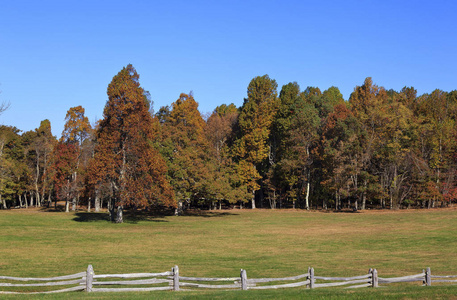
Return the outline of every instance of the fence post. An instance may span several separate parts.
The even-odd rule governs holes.
[[[172,268],[173,276],[173,290],[175,291],[179,291],[179,268],[176,264],[176,266]]]
[[[89,264],[86,273],[86,292],[92,292],[93,282],[94,273],[93,266]]]
[[[378,273],[376,269],[373,269],[371,273],[372,275],[372,286],[373,288],[377,288],[378,286]]]
[[[246,270],[242,269],[241,270],[240,276],[241,278],[241,286],[242,290],[246,290],[248,289],[247,286],[247,275]]]
[[[314,268],[311,267],[309,270],[309,272],[310,276],[309,274],[310,283],[309,286],[311,290],[312,288],[313,290],[315,281],[314,276]]]
[[[308,276],[307,280],[308,278],[310,281],[311,267],[308,267],[308,272],[307,270]],[[307,288],[310,288],[310,284],[309,285],[308,283]]]
[[[425,274],[425,285],[427,286],[431,286],[431,271],[430,267],[427,267]]]

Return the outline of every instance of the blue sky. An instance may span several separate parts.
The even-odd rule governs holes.
[[[101,118],[107,98],[106,89],[113,76],[130,63],[138,70],[141,85],[151,93],[155,110],[176,100],[180,93],[192,91],[202,113],[211,112],[217,105],[233,103],[241,107],[250,80],[256,76],[267,74],[277,81],[279,87],[295,80],[303,90],[308,86],[316,86],[323,90],[335,85],[348,98],[356,85],[361,85],[366,77],[372,77],[376,84],[397,90],[405,86],[415,86],[419,94],[429,93],[438,88],[448,92],[457,88],[457,1],[245,1],[46,1],[0,0],[0,102],[11,102],[11,108],[0,116],[0,124],[15,126],[23,131],[32,130],[44,119],[50,119],[54,135],[60,138],[66,112],[71,107],[82,105],[91,122]]]

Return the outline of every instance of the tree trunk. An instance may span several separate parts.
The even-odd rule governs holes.
[[[35,184],[36,202],[36,206],[37,208],[40,201],[40,198],[38,185],[39,175],[40,174],[39,167],[39,155],[37,151],[36,173],[35,176],[36,176],[35,180]],[[32,202],[30,206],[34,206],[32,204]]]
[[[365,179],[364,184],[365,190],[363,191],[362,196],[362,205],[361,209],[364,210],[365,210],[366,206],[366,194],[367,182]]]
[[[108,209],[110,217],[111,222],[115,222],[116,218],[115,213],[115,201],[112,197],[110,200],[109,198],[108,205]]]
[[[123,223],[123,206],[121,205],[117,207],[116,219],[115,222],[118,223]]]
[[[65,212],[67,212],[68,214],[69,210],[69,202],[67,198],[65,201]]]
[[[44,191],[43,191],[40,196],[40,201],[39,205],[40,207],[45,205],[45,195]]]
[[[91,212],[91,204],[92,200],[90,196],[88,199],[88,203],[87,210],[89,212]]]
[[[72,209],[70,210],[75,211],[76,211],[76,197],[73,197],[72,200],[71,205],[72,203]]]
[[[178,201],[178,206],[175,210],[175,216],[179,216],[182,215],[183,211],[183,201],[181,200]]]
[[[98,191],[96,191],[95,202],[94,201],[95,212],[99,212],[100,210],[100,197]]]
[[[343,208],[342,205],[343,207],[343,203],[341,203],[341,195],[339,189],[338,192],[337,199],[338,205],[337,209],[340,210]]]
[[[305,206],[306,210],[309,210],[309,196],[310,188],[310,184],[309,179],[307,183],[307,188],[305,200]]]
[[[37,207],[41,207],[41,198],[39,193],[37,190],[35,200],[35,206]]]
[[[335,191],[335,209],[338,210],[339,205],[338,201],[339,203],[338,198],[338,191]]]
[[[252,194],[251,205],[252,209],[256,209],[255,200],[255,193],[253,190]]]

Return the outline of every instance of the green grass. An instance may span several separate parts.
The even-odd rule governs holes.
[[[239,275],[240,269],[246,269],[248,277],[281,277],[304,274],[309,266],[314,267],[316,275],[327,276],[353,276],[365,274],[369,268],[377,268],[380,277],[400,276],[420,273],[425,267],[431,267],[432,274],[457,275],[457,210],[417,210],[390,212],[380,211],[369,211],[361,213],[335,213],[309,212],[298,210],[233,210],[218,212],[209,212],[187,216],[148,217],[129,219],[123,224],[113,224],[108,221],[106,214],[70,213],[23,210],[0,211],[0,275],[28,277],[48,277],[83,272],[91,263],[96,273],[159,272],[168,270],[178,264],[182,276],[213,276],[234,277]],[[316,290],[297,289],[257,291],[198,291],[174,293],[170,292],[153,292],[154,297],[161,298],[191,299],[198,298],[302,298],[306,295],[316,299],[341,298],[380,298],[399,299],[450,298],[457,293],[457,286],[422,287],[417,284],[392,285],[376,290],[368,289],[348,290],[337,288],[328,288]],[[137,299],[150,297],[150,293],[131,293],[127,294],[92,294],[89,298],[106,299],[115,297]],[[75,293],[60,295],[38,296],[44,299],[89,297],[86,293]],[[23,296],[10,296],[19,299]]]

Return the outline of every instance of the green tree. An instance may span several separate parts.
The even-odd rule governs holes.
[[[31,180],[29,184],[30,196],[30,205],[33,205],[33,199],[34,197],[36,206],[41,206],[45,198],[45,194],[48,193],[48,203],[50,200],[52,191],[51,180],[49,169],[52,161],[51,156],[57,139],[52,135],[50,122],[48,119],[41,121],[39,128],[35,129],[36,130],[24,133],[22,138],[26,153],[26,159],[29,170],[28,171]]]
[[[207,166],[208,160],[208,144],[204,132],[206,124],[198,110],[198,104],[193,97],[191,93],[187,94],[182,93],[178,99],[171,106],[171,110],[163,108],[159,111],[162,125],[162,131],[161,152],[167,161],[168,169],[168,175],[178,201],[178,207],[175,214],[181,214],[183,210],[183,204],[193,201],[199,202],[207,200],[208,194],[208,185],[211,184],[209,170]]]
[[[234,144],[233,151],[238,163],[237,169],[243,185],[247,186],[248,190],[252,195],[251,205],[253,209],[256,208],[255,201],[255,193],[260,187],[258,181],[263,175],[258,172],[262,167],[262,163],[268,166],[267,160],[269,157],[271,146],[269,143],[269,137],[273,120],[277,107],[277,84],[274,79],[270,79],[268,75],[256,77],[250,81],[247,91],[247,98],[245,99],[238,118],[238,126],[239,130],[238,137]]]
[[[26,167],[24,164],[23,149],[18,129],[10,126],[0,126],[0,205],[4,208],[8,208],[16,202],[16,195],[19,199],[20,206],[22,206],[21,194],[25,188],[24,185],[24,181],[26,173]]]
[[[236,166],[230,154],[230,146],[234,140],[236,122],[239,114],[238,110],[234,104],[226,105],[224,104],[217,107],[208,119],[206,123],[205,134],[208,141],[210,149],[209,153],[208,166],[211,178],[208,186],[208,190],[212,197],[218,201],[220,206],[223,200],[231,203],[235,203],[241,199],[250,199],[250,195],[247,192],[247,187],[243,185],[236,171]]]
[[[313,160],[312,149],[318,138],[318,130],[320,119],[317,111],[311,98],[320,97],[320,90],[309,88],[304,92],[300,94],[300,89],[297,83],[290,83],[282,87],[279,99],[280,104],[273,122],[273,130],[271,135],[273,140],[273,145],[277,145],[274,152],[273,170],[270,173],[270,181],[275,187],[273,191],[273,196],[269,196],[270,199],[275,197],[276,189],[284,193],[286,198],[291,200],[295,209],[296,200],[304,200],[304,207],[309,210],[309,200],[311,180],[311,172]]]

